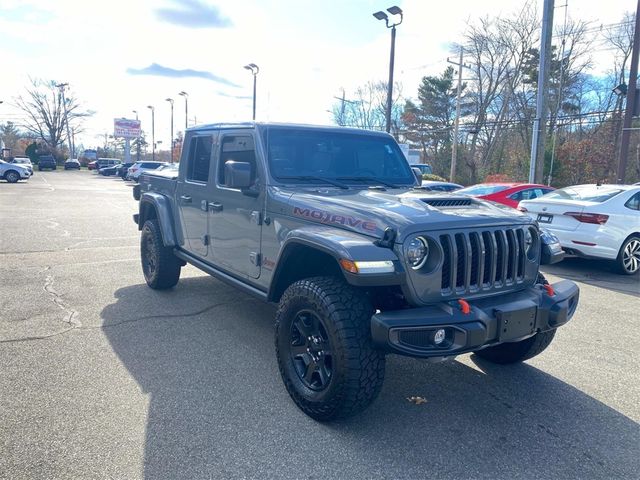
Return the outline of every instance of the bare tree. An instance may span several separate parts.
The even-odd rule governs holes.
[[[15,105],[25,113],[26,120],[20,125],[25,129],[47,144],[50,148],[57,149],[66,139],[66,119],[68,119],[69,125],[76,133],[81,131],[81,122],[93,113],[89,111],[83,111],[79,102],[71,92],[65,93],[67,115],[65,118],[65,107],[60,89],[56,87],[56,81],[45,81],[31,78],[31,85],[25,88],[26,94],[14,98]]]
[[[369,81],[365,85],[358,87],[350,98],[340,99],[332,106],[332,113],[334,122],[339,125],[374,130],[385,130],[385,116],[387,97],[387,83],[383,81]],[[402,104],[403,100],[402,93],[402,86],[398,83],[394,83],[394,92],[392,100],[392,133],[397,137],[398,133],[401,128]]]

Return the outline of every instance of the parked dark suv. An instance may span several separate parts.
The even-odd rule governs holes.
[[[55,158],[51,155],[40,155],[39,158],[38,166],[38,170],[41,171],[47,168],[54,170],[57,168],[57,164]]]

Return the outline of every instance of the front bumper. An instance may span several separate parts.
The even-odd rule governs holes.
[[[490,298],[469,302],[470,310],[466,315],[457,302],[442,303],[431,306],[374,314],[371,320],[371,332],[373,341],[377,348],[393,353],[417,357],[446,357],[479,350],[492,345],[523,340],[539,332],[554,329],[568,322],[576,311],[579,298],[579,287],[573,282],[564,280],[552,285],[553,295],[539,285],[521,291]],[[445,330],[444,340],[436,345],[435,338],[437,330]]]

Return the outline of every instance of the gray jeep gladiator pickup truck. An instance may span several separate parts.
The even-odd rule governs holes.
[[[541,353],[552,341],[557,328],[572,318],[578,304],[579,288],[569,280],[550,285],[538,272],[544,246],[553,258],[560,249],[524,214],[463,195],[422,190],[395,140],[389,134],[352,129],[278,124],[243,123],[200,126],[187,130],[178,172],[144,174],[133,190],[140,209],[133,217],[141,231],[141,262],[145,280],[152,289],[169,289],[178,283],[182,265],[190,264],[261,299],[278,304],[275,328],[275,347],[280,373],[290,396],[300,409],[317,421],[349,416],[365,408],[377,397],[384,379],[386,354],[393,353],[439,361],[469,352],[497,363],[520,362]]]

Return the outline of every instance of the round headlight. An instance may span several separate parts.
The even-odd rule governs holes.
[[[429,250],[427,243],[422,237],[415,237],[407,243],[405,250],[405,254],[407,261],[412,268],[416,270],[422,267],[425,263],[428,256]]]
[[[530,229],[526,229],[525,232],[524,242],[525,244],[525,250],[528,255],[530,251],[533,246],[533,237]]]
[[[524,245],[526,257],[530,260],[534,260],[537,256],[539,248],[540,241],[539,237],[539,233],[536,229],[532,228],[526,228],[524,234]]]

